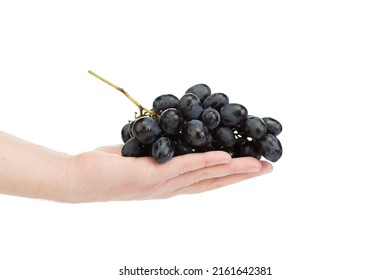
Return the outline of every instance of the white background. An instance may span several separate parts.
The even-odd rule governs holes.
[[[211,192],[156,201],[99,203],[72,205],[0,195],[0,279],[128,279],[117,273],[122,266],[201,268],[211,270],[213,266],[271,266],[273,275],[265,279],[390,279],[389,208],[389,102],[385,98],[390,92],[390,9],[385,1],[78,1],[0,1],[0,129],[35,143],[74,155],[104,145],[120,143],[120,130],[136,109],[124,96],[86,73],[91,69],[124,88],[147,107],[158,94],[172,93],[180,96],[191,85],[202,82],[208,84],[212,90],[227,93],[232,101],[244,104],[252,115],[276,117],[285,126],[280,138],[284,148],[284,157],[275,164],[273,173]],[[188,279],[243,279],[238,277],[209,276]],[[252,276],[247,279],[263,279]]]

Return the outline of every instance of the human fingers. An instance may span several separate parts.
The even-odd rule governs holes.
[[[254,172],[247,172],[235,174],[231,174],[226,176],[207,179],[200,181],[186,187],[181,188],[173,190],[170,194],[167,194],[166,198],[178,195],[185,194],[194,194],[212,190],[220,188],[229,185],[245,180],[249,179],[272,172],[273,168],[272,164],[265,161],[261,161],[262,167],[258,171]]]
[[[258,172],[262,167],[262,162],[254,158],[248,157],[244,157],[232,159],[228,164],[210,166],[191,171],[180,175],[169,180],[164,183],[166,187],[165,191],[171,192],[177,189],[186,187],[208,179],[224,177],[230,175],[234,174],[249,173]]]
[[[196,153],[179,156],[173,158],[169,161],[165,163],[161,164],[156,163],[154,167],[159,170],[152,170],[158,173],[165,176],[163,178],[167,179],[195,170],[209,166],[212,166],[218,164],[222,164],[229,163],[232,158],[228,153],[220,151],[213,151],[205,153]],[[103,146],[96,149],[98,151],[120,155],[123,145],[117,145]]]
[[[196,153],[179,156],[173,158],[167,162],[162,164],[158,164],[156,172],[162,175],[166,182],[168,180],[190,172],[212,166],[228,164],[232,161],[231,157],[228,153],[221,151],[210,151],[212,152],[200,153]]]

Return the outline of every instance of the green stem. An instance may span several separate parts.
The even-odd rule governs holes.
[[[140,110],[140,111],[142,115],[142,111],[146,111],[148,113],[152,115],[156,114],[155,113],[148,109],[144,107],[137,101],[132,97],[122,88],[116,85],[102,77],[94,72],[90,70],[88,72],[95,77],[109,85],[117,90],[121,92],[137,106]]]

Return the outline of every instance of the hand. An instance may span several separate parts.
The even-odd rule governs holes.
[[[0,193],[66,202],[82,202],[124,200],[135,200],[165,198],[171,197],[176,195],[198,193],[218,188],[267,173],[272,171],[272,165],[268,162],[262,161],[249,157],[232,159],[229,154],[219,151],[191,154],[175,157],[165,163],[160,164],[150,157],[139,158],[125,157],[120,156],[122,145],[101,147],[95,150],[77,155],[67,155],[23,140],[0,131]]]
[[[271,172],[273,167],[269,162],[256,160],[250,157],[232,159],[229,154],[219,151],[192,154],[176,157],[163,164],[156,163],[153,158],[147,157],[140,158],[122,157],[120,153],[122,145],[103,147],[72,157],[70,167],[71,177],[69,199],[74,202],[121,200],[133,200],[166,198],[182,194],[193,194],[211,190]]]

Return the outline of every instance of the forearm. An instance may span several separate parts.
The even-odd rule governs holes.
[[[68,199],[66,190],[69,156],[65,154],[56,152],[41,146],[33,144],[13,136],[0,131],[0,193],[5,194],[47,199],[53,200],[64,201]]]

